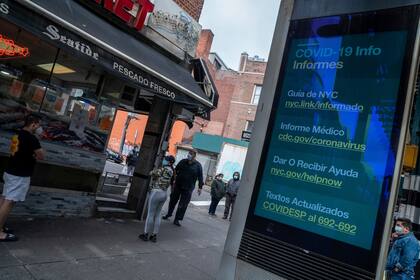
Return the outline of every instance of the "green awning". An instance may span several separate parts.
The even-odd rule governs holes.
[[[212,153],[220,154],[223,144],[224,143],[228,143],[244,147],[248,147],[249,142],[237,140],[235,139],[222,137],[222,136],[206,134],[202,133],[196,133],[193,138],[192,145],[195,149]]]

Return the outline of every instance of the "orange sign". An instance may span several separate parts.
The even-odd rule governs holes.
[[[29,56],[29,49],[26,47],[22,47],[14,43],[14,41],[0,35],[0,58],[5,57],[25,57]]]

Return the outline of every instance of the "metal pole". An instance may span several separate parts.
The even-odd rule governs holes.
[[[388,206],[385,224],[384,227],[378,264],[376,274],[376,280],[382,280],[384,276],[384,269],[387,257],[393,219],[392,219],[398,194],[398,190],[402,169],[402,164],[405,141],[407,135],[412,106],[414,97],[415,85],[417,76],[419,59],[420,29],[420,21],[417,22],[417,30],[415,42],[413,50],[412,61],[407,90],[407,95],[404,110],[401,131],[396,158],[396,163],[393,176],[393,181],[391,186],[390,199]]]

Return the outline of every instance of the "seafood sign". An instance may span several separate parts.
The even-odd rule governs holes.
[[[60,34],[60,30],[55,26],[54,25],[50,25],[46,28],[46,32],[42,33],[47,36],[52,40],[56,41],[60,41],[61,43],[70,47],[77,51],[86,55],[93,58],[93,59],[98,60],[99,58],[99,54],[95,52],[93,52],[91,48],[88,44],[84,44],[83,42],[77,41]]]
[[[17,45],[13,40],[7,38],[0,34],[0,59],[4,57],[8,58],[13,57],[25,57],[29,56],[30,53],[28,48]]]

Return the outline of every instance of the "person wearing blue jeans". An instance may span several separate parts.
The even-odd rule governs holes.
[[[414,272],[416,264],[419,258],[420,250],[420,246],[418,241],[412,232],[412,222],[408,219],[400,218],[396,220],[395,231],[393,234],[393,243],[387,259],[386,269],[391,280],[411,280],[415,279],[415,274]]]
[[[157,234],[158,234],[161,222],[161,211],[164,204],[167,198],[167,190],[171,184],[174,171],[172,166],[176,159],[172,156],[167,156],[163,161],[163,167],[152,170],[150,174],[152,178],[151,185],[151,189],[149,198],[147,219],[145,225],[144,233],[139,235],[139,238],[145,241],[149,240],[153,242],[157,242]]]

